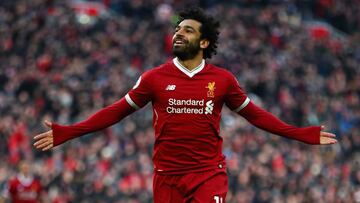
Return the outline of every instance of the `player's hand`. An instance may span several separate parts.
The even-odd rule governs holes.
[[[323,126],[321,126],[320,137],[320,144],[323,145],[329,144],[333,144],[337,143],[336,136],[335,134],[323,131],[326,128]]]
[[[53,143],[54,141],[53,136],[53,132],[54,131],[50,130],[44,133],[39,134],[34,137],[35,142],[34,145],[37,149],[41,149],[43,151],[49,150],[49,149],[53,148]],[[52,123],[46,120],[45,119],[44,123],[47,127],[51,128],[52,124]]]

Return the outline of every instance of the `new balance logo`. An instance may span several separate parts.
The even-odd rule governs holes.
[[[175,90],[176,86],[177,85],[168,85],[166,88],[166,90],[171,91]]]

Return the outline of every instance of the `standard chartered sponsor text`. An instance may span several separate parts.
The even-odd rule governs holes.
[[[168,100],[168,104],[171,105],[179,105],[196,106],[204,106],[204,99],[200,100],[196,100],[192,99],[183,100],[171,98]]]
[[[171,107],[167,107],[166,110],[168,113],[183,114],[181,113],[190,114],[203,114],[204,110],[203,108],[193,108],[183,107],[179,108]]]
[[[166,109],[167,113],[178,114],[204,114],[205,100],[203,99],[199,100],[191,99],[177,99],[171,98],[169,99],[168,100],[168,105],[169,105]],[[207,104],[209,102],[208,100]],[[182,107],[177,107],[180,106]]]

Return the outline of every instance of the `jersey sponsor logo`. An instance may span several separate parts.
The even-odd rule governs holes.
[[[212,100],[208,100],[210,101],[206,102],[205,113],[206,114],[212,114],[214,106],[214,104]]]
[[[215,86],[215,82],[213,81],[214,82],[209,82],[207,87],[206,88],[208,89],[207,93],[207,97],[214,98],[215,96],[214,92],[216,88]]]
[[[175,90],[176,86],[177,85],[168,85],[166,88],[166,90],[171,91]]]
[[[170,98],[168,101],[168,105],[169,105],[166,109],[167,113],[174,114],[212,114],[214,107],[214,102],[211,100],[207,101],[206,103],[204,99],[198,100],[192,99],[188,99],[182,100],[178,99]]]
[[[36,191],[30,190],[32,191],[18,191],[18,195],[17,193],[18,198],[25,201],[25,200],[30,201],[34,201],[35,199],[36,201],[37,195]]]

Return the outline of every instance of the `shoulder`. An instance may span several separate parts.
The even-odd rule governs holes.
[[[37,184],[41,185],[41,177],[37,176],[34,176],[33,182]]]
[[[215,72],[215,73],[218,77],[223,79],[228,86],[229,87],[233,88],[234,87],[240,87],[240,84],[236,76],[228,70],[224,68],[210,64],[209,65],[211,66],[211,70]]]
[[[141,81],[145,81],[145,83],[152,84],[159,82],[159,77],[163,77],[163,76],[167,75],[167,73],[171,72],[172,67],[170,63],[168,62],[163,64],[162,64],[158,66],[152,68],[146,71],[140,76],[139,80]]]
[[[163,72],[166,72],[169,67],[170,69],[170,64],[166,63],[164,64],[162,64],[158,66],[152,68],[144,72],[144,73],[140,76],[144,78],[145,77],[153,77]]]
[[[229,79],[235,78],[235,76],[229,71],[225,68],[217,66],[212,64],[208,64],[210,70],[214,72],[220,76]]]
[[[153,84],[157,82],[158,80],[159,82],[158,77],[167,71],[168,71],[169,66],[167,63],[160,65],[152,68],[143,72],[136,82],[135,86],[132,88],[137,88],[141,83],[142,85],[140,86],[144,86],[151,87],[151,84]]]
[[[19,182],[17,178],[15,177],[11,178],[8,182],[8,183],[10,187],[14,187],[14,186],[18,185]]]
[[[33,183],[35,185],[39,188],[43,187],[42,186],[41,182],[39,177],[35,177],[37,178],[34,178]]]

